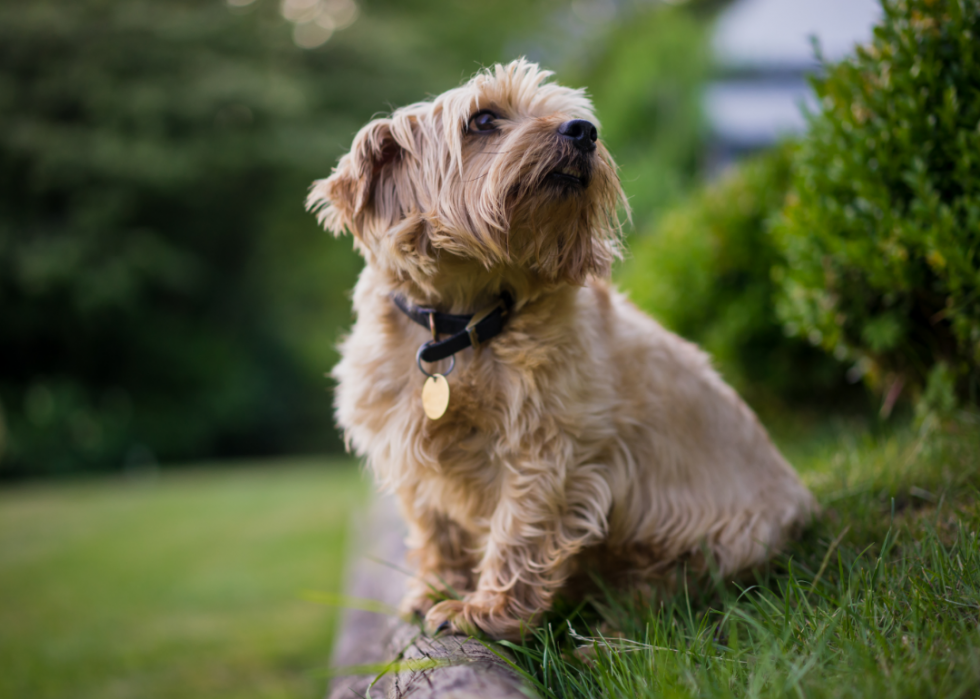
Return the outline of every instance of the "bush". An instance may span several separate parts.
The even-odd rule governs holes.
[[[776,316],[771,268],[782,261],[767,231],[767,220],[781,209],[788,188],[791,147],[787,145],[742,164],[717,181],[694,193],[687,202],[668,213],[651,233],[633,240],[632,257],[621,272],[621,283],[629,290],[634,301],[675,332],[702,345],[713,356],[723,374],[757,407],[791,403],[831,402],[845,392],[844,367],[801,339],[786,337]]]
[[[977,399],[980,382],[980,71],[980,3],[976,0],[885,0],[883,24],[876,29],[873,42],[814,82],[823,110],[810,118],[810,128],[794,162],[793,194],[775,231],[786,262],[780,273],[779,316],[794,335],[809,338],[837,356],[858,359],[869,383],[895,398],[904,385],[913,388],[905,394],[919,394],[931,376],[949,374],[961,398]]]

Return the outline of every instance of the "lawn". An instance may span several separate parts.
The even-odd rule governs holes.
[[[306,590],[339,592],[342,582],[345,538],[352,512],[369,488],[351,461],[306,460],[270,462],[233,468],[200,467],[134,477],[12,487],[0,491],[0,694],[5,699],[68,697],[72,699],[238,697],[322,697],[336,610],[302,599]]]
[[[613,595],[579,611],[564,606],[550,615],[547,625],[522,646],[508,646],[528,681],[542,698],[613,697],[980,697],[980,495],[980,421],[968,417],[945,428],[830,426],[782,437],[781,446],[817,494],[825,510],[816,524],[753,582],[703,585],[650,607]],[[148,477],[7,488],[0,499],[0,697],[86,697],[322,697],[336,610],[304,600],[304,591],[340,591],[345,534],[352,512],[370,488],[351,462],[257,463],[254,467],[185,469]]]
[[[517,666],[542,697],[855,697],[980,697],[980,495],[980,419],[966,415],[942,429],[906,427],[872,430],[852,426],[837,430],[837,435],[782,444],[824,506],[823,515],[806,534],[753,580],[737,584],[705,583],[648,607],[614,594],[579,612],[568,608],[553,613],[545,626],[522,646],[504,644],[517,656]]]

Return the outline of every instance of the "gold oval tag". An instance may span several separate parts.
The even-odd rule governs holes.
[[[449,385],[446,377],[440,374],[436,374],[428,377],[424,384],[422,392],[422,402],[424,411],[428,418],[432,420],[437,420],[443,416],[448,408],[450,395]]]

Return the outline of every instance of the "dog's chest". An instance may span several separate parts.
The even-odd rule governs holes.
[[[356,329],[345,344],[343,359],[333,373],[338,380],[337,399],[337,419],[357,452],[367,456],[372,467],[387,479],[419,478],[425,473],[439,473],[455,480],[464,480],[471,485],[486,485],[486,474],[499,448],[499,436],[508,432],[503,422],[512,411],[505,387],[501,386],[502,368],[492,366],[486,349],[482,358],[471,349],[459,355],[454,372],[448,373],[449,398],[445,414],[437,420],[430,419],[423,411],[422,392],[426,378],[413,360],[419,338],[408,336],[388,345],[390,349],[378,357],[377,342],[360,342],[360,336],[370,337],[370,332],[361,333]],[[434,373],[445,366],[426,367]]]
[[[394,487],[424,483],[431,506],[460,518],[491,509],[509,467],[537,458],[537,447],[571,429],[583,446],[592,452],[593,434],[609,417],[595,413],[593,384],[596,374],[588,364],[591,354],[583,344],[587,336],[571,325],[558,322],[567,312],[568,303],[556,303],[540,309],[526,308],[508,322],[507,330],[480,349],[467,349],[457,353],[455,367],[450,373],[448,361],[423,367],[430,373],[445,372],[450,393],[447,410],[437,421],[427,418],[422,407],[422,390],[426,377],[416,363],[416,349],[432,337],[400,314],[387,299],[360,307],[358,322],[342,348],[344,357],[333,374],[338,380],[337,418],[354,448],[363,455],[383,483]]]

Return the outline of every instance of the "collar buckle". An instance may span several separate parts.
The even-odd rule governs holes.
[[[480,349],[480,341],[477,329],[478,324],[491,314],[498,308],[503,307],[504,312],[507,308],[502,299],[498,299],[495,303],[474,314],[466,326],[465,329],[469,336],[472,345],[474,349]]]

